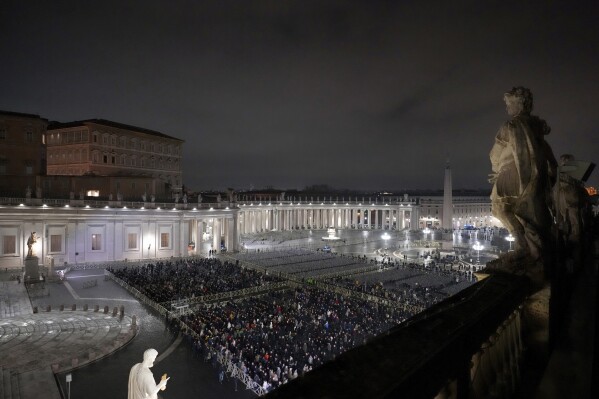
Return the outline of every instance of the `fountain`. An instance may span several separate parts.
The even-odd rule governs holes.
[[[336,235],[336,231],[335,228],[328,228],[327,231],[328,236],[322,237],[323,240],[328,241],[337,241],[342,239]]]

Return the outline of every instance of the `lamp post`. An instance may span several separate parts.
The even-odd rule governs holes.
[[[509,251],[512,251],[512,244],[515,240],[515,238],[510,232],[510,235],[505,238],[509,243]]]
[[[426,239],[426,235],[430,234],[431,232],[431,231],[427,226],[426,228],[422,230],[423,234],[424,234],[424,238]]]
[[[477,264],[481,263],[480,262],[480,250],[484,249],[484,246],[482,245],[477,241],[473,246],[473,249],[477,251]]]
[[[388,248],[388,240],[392,237],[387,233],[385,232],[381,237],[384,241],[385,245],[384,246],[385,250],[383,256],[383,260],[384,262],[384,257]]]
[[[388,233],[384,233],[381,237],[385,242],[385,248],[387,248],[387,245],[388,241],[391,237]]]

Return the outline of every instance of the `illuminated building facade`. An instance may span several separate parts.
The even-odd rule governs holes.
[[[151,130],[100,119],[91,119],[77,122],[50,124],[47,133],[47,175],[78,176],[84,175],[144,177],[157,179],[167,185],[172,193],[180,193],[182,189],[182,140]]]

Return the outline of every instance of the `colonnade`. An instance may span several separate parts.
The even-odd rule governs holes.
[[[385,230],[410,228],[412,226],[417,226],[418,211],[416,207],[402,204],[393,206],[385,205],[368,206],[336,205],[307,205],[299,204],[295,205],[290,203],[285,205],[240,205],[239,210],[239,231],[243,234],[272,230],[319,229],[333,228],[344,229],[354,228],[359,229],[376,229]]]
[[[189,235],[190,239],[195,245],[195,251],[199,254],[205,243],[208,242],[211,248],[216,250],[220,250],[222,244],[229,250],[237,250],[238,238],[239,231],[237,227],[237,214],[233,214],[233,217],[220,215],[216,215],[212,217],[191,219],[189,226]]]

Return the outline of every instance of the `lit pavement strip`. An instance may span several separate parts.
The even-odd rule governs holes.
[[[134,299],[128,299],[108,298],[86,297],[80,297],[71,286],[68,282],[69,281],[64,281],[63,283],[65,287],[73,297],[74,299],[79,300],[98,300],[109,301],[130,302],[137,303],[140,302]],[[90,276],[85,276],[88,277]]]

